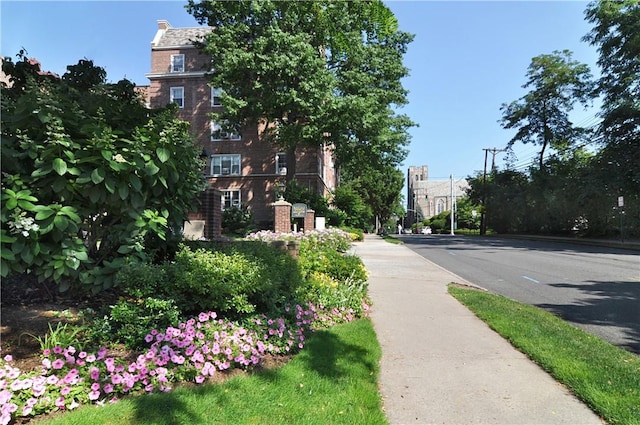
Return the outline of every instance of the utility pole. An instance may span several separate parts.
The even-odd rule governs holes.
[[[450,177],[450,181],[451,201],[450,222],[451,226],[450,235],[455,235],[454,228],[454,221],[455,207],[454,209],[455,201],[454,194],[453,177],[451,173]]]
[[[483,187],[482,202],[481,219],[480,234],[485,236],[486,232],[486,206],[485,208],[486,200],[486,185],[487,169],[487,165],[488,153],[492,151],[492,164],[491,168],[492,174],[495,170],[495,157],[497,153],[505,151],[507,149],[500,149],[493,147],[495,148],[484,148],[485,154],[484,166],[483,177]]]

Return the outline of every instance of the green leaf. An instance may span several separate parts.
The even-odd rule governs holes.
[[[80,169],[76,167],[69,167],[66,172],[74,176],[79,176],[81,173]]]
[[[155,164],[153,161],[149,161],[145,163],[145,170],[148,176],[149,175],[155,175],[160,170]]]
[[[108,150],[102,150],[101,153],[102,156],[105,160],[110,161],[112,160],[113,155],[112,151]]]
[[[118,193],[120,197],[120,199],[125,200],[126,200],[129,194],[129,189],[127,185],[123,184],[121,184],[118,188]]]
[[[55,214],[54,210],[46,206],[41,206],[35,210],[37,210],[36,216],[35,214],[35,219],[41,221],[39,220],[44,220]]]
[[[116,185],[113,179],[109,178],[108,178],[104,180],[105,187],[109,193],[115,193]]]
[[[117,252],[124,255],[128,254],[132,251],[132,247],[127,245],[123,245],[118,248]]]
[[[6,230],[3,229],[0,233],[0,242],[5,243],[11,243],[15,242],[17,238],[8,234]]]
[[[61,215],[57,215],[54,219],[54,226],[61,231],[64,231],[68,228],[69,224],[69,219]]]
[[[9,198],[5,203],[5,208],[6,206],[7,210],[12,210],[16,208],[18,202],[16,198]]]
[[[102,182],[105,178],[105,171],[102,169],[94,169],[91,175],[91,180],[92,180],[94,184],[98,184]]]
[[[44,166],[46,167],[42,167],[35,170],[31,173],[31,177],[33,177],[35,178],[44,176],[48,174],[52,171],[52,167],[50,166]]]
[[[21,252],[21,258],[26,264],[30,264],[32,263],[34,258],[33,254],[30,249],[26,249]]]
[[[100,189],[96,188],[93,188],[89,193],[89,198],[92,203],[96,203],[100,202],[103,198],[103,193]]]
[[[51,186],[54,192],[58,193],[64,190],[66,186],[67,182],[67,180],[63,178],[57,178],[53,183]]]
[[[160,162],[165,163],[170,157],[170,152],[167,148],[159,147],[156,149],[156,153]]]
[[[7,249],[3,249],[0,253],[1,258],[6,260],[9,261],[15,261],[15,255],[11,250]]]
[[[132,175],[130,181],[131,184],[134,189],[139,192],[142,190],[142,183],[140,179],[137,175]]]
[[[84,251],[76,251],[76,253],[74,254],[77,259],[81,261],[89,261],[89,259],[87,253]]]
[[[35,205],[30,202],[22,200],[18,200],[18,206],[24,210],[28,211],[32,211],[35,209]]]
[[[65,161],[61,158],[55,158],[52,163],[53,170],[61,176],[64,175],[67,171],[67,165]]]
[[[70,206],[65,206],[61,208],[59,213],[65,215],[78,224],[81,220],[80,216],[76,213],[76,212],[75,208]]]
[[[92,181],[92,177],[90,176],[86,176],[84,177],[80,177],[75,180],[76,184],[82,185]]]

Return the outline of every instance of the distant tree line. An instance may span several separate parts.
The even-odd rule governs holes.
[[[508,144],[508,149],[518,142],[540,146],[537,162],[524,172],[508,165],[505,170],[492,170],[488,173],[469,177],[471,201],[482,205],[486,216],[486,226],[498,232],[559,233],[578,232],[590,236],[640,237],[640,39],[637,32],[640,19],[640,3],[634,0],[591,2],[585,12],[587,21],[595,26],[583,39],[598,48],[601,77],[594,81],[587,65],[574,61],[570,51],[558,51],[533,58],[526,75],[527,81],[523,87],[530,90],[521,99],[501,106],[503,128],[518,130]],[[594,127],[584,128],[573,124],[568,117],[575,104],[587,106],[598,96],[603,100],[598,116],[601,120]]]

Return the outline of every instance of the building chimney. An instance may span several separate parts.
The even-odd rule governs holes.
[[[172,28],[171,24],[166,20],[159,20],[157,21],[158,25],[158,30],[166,30]]]

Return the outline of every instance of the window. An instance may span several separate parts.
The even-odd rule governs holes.
[[[443,199],[439,199],[437,200],[436,209],[436,214],[439,214],[445,211],[445,202]]]
[[[282,175],[286,175],[287,171],[286,153],[277,153],[275,158],[276,174]]]
[[[212,86],[211,91],[211,106],[213,107],[218,106],[222,106],[221,99],[221,94],[222,90],[219,88],[213,88]]]
[[[240,207],[241,205],[240,190],[223,190],[222,193],[223,200],[222,205],[223,210],[228,208],[235,207]]]
[[[170,90],[170,102],[175,103],[180,107],[178,108],[183,108],[184,106],[184,88],[182,87],[171,87]]]
[[[184,54],[174,54],[176,55],[171,55],[171,72],[184,72],[185,70],[185,61]]]
[[[240,175],[240,171],[241,155],[237,154],[231,154],[227,155],[213,155],[211,158],[211,175],[225,176],[226,175]]]
[[[235,131],[223,130],[221,125],[215,121],[211,121],[211,141],[234,140],[241,140],[241,135]]]

